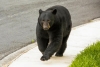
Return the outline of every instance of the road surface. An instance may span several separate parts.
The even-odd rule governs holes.
[[[34,39],[36,39],[35,35],[35,31],[38,15],[38,11],[40,8],[44,10],[54,5],[61,5],[66,7],[70,12],[72,17],[73,27],[89,22],[90,20],[95,18],[100,17],[100,0],[19,0],[21,1],[17,0],[1,0],[0,3],[0,60],[2,59],[11,53],[21,48],[26,46]]]

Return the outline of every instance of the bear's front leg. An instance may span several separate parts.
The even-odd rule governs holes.
[[[41,58],[42,61],[45,61],[51,58],[50,58],[60,47],[62,43],[62,39],[63,39],[63,37],[62,34],[60,34],[56,32],[56,33],[53,34],[53,33],[51,35],[49,35],[50,37],[51,42],[50,45],[47,48],[43,54],[43,56]],[[57,33],[57,34],[56,33]]]
[[[37,37],[37,41],[38,47],[41,53],[43,54],[46,49],[48,45],[49,40],[41,37]]]

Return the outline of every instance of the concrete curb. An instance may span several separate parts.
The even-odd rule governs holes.
[[[0,67],[7,67],[19,57],[23,54],[27,52],[31,49],[35,47],[36,47],[36,42],[33,44],[31,44],[25,47],[23,47],[23,48],[12,53],[6,57],[4,59],[0,60]],[[6,63],[5,64],[5,62],[6,62]]]

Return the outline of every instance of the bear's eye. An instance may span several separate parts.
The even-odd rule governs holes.
[[[47,22],[50,22],[50,20],[47,20]]]
[[[40,21],[42,22],[46,21],[44,20]]]

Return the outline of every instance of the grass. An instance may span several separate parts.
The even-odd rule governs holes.
[[[36,41],[33,39],[32,38],[31,43],[34,43]]]
[[[81,53],[77,55],[75,59],[69,67],[100,67],[100,41],[99,41],[95,43],[90,46],[86,47],[83,51],[79,52]]]

